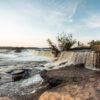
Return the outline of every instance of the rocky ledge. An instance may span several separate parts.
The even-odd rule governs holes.
[[[95,71],[84,68],[84,66],[82,65],[73,65],[71,66],[59,69],[57,69],[49,71],[45,71],[41,72],[41,75],[45,82],[48,82],[52,87],[53,88],[46,91],[40,96],[39,100],[100,100],[100,73],[99,71]]]
[[[96,71],[88,69],[85,68],[83,64],[80,64],[76,65],[67,66],[64,68],[57,69],[53,69],[49,71],[47,71],[45,70],[40,73],[42,78],[44,79],[44,83],[43,81],[41,88],[35,92],[34,93],[21,96],[17,96],[16,100],[100,100],[100,71]]]

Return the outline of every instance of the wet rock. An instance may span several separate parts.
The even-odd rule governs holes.
[[[47,90],[48,90],[48,87],[44,87],[40,89],[34,92],[34,93],[22,95],[16,95],[16,96],[15,100],[38,100],[41,94]]]
[[[21,74],[25,72],[24,70],[20,69],[21,70],[16,70],[12,72],[12,75],[16,75]]]
[[[61,63],[58,65],[60,66],[64,65],[69,62],[66,61]]]
[[[14,70],[12,73],[11,72],[12,76],[13,81],[19,81],[21,79],[26,78],[24,77],[28,76],[28,70],[22,69],[17,69],[19,70]]]
[[[50,66],[49,69],[52,69],[56,66]]]
[[[85,66],[82,62],[81,64],[76,64],[75,67],[81,67],[79,68],[84,67],[85,69]]]
[[[35,65],[34,67],[39,67]]]
[[[47,70],[43,70],[40,74],[40,75],[46,82],[47,78],[47,74],[46,76]]]
[[[43,65],[41,65],[41,67],[46,67]]]

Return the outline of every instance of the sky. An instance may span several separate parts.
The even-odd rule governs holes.
[[[54,41],[55,41],[55,35],[56,37],[58,33],[66,32],[67,33],[72,33],[74,38],[82,42],[86,43],[93,39],[96,40],[100,40],[100,0],[0,0],[0,46],[16,46],[35,47],[48,47],[48,45],[46,41],[49,38]]]

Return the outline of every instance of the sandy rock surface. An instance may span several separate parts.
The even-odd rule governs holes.
[[[46,80],[50,85],[54,86],[53,88],[46,91],[40,96],[39,100],[100,100],[100,73],[99,71],[95,71],[87,69],[83,67],[75,66],[69,66],[71,67],[62,68],[64,69],[53,70],[43,73],[42,74],[44,78],[44,80]],[[55,84],[58,86],[56,86],[53,84],[57,82],[61,84]],[[81,78],[81,80],[77,79],[80,78]],[[67,81],[62,81],[65,80]]]
[[[13,100],[7,97],[0,97],[0,100]]]
[[[66,83],[57,87],[52,89],[45,92],[40,96],[39,100],[100,100],[100,81],[99,77],[97,78],[91,78],[87,81],[88,80],[85,80],[79,83],[74,83],[68,84]]]

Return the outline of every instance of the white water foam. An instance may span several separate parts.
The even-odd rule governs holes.
[[[4,59],[8,61],[20,62],[27,61],[51,61],[51,59],[50,58],[37,55],[34,54],[29,51],[31,50],[26,50],[20,53],[11,52],[7,53],[0,53],[0,58]]]
[[[25,80],[21,83],[21,87],[31,85],[32,83],[36,83],[40,81],[42,81],[42,79],[40,75],[41,74],[37,74],[37,75],[31,77]]]

